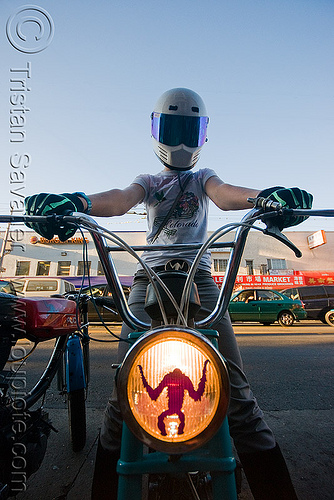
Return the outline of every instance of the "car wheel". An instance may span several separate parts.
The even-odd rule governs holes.
[[[284,327],[289,327],[293,325],[294,321],[294,317],[292,313],[288,311],[283,311],[279,314],[278,319],[278,321],[281,326]]]
[[[334,310],[329,310],[325,315],[325,320],[327,324],[333,327],[334,327]]]

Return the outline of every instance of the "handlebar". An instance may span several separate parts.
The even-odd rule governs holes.
[[[187,302],[191,284],[201,257],[208,248],[231,248],[229,260],[217,303],[213,311],[204,319],[194,324],[196,328],[209,327],[224,315],[228,307],[248,234],[251,228],[257,229],[270,236],[275,238],[293,250],[297,258],[302,255],[299,249],[275,226],[271,222],[277,215],[334,217],[334,210],[321,210],[307,209],[299,210],[282,208],[281,204],[273,201],[259,198],[253,199],[248,199],[255,206],[242,218],[241,222],[228,224],[214,232],[204,244],[192,244],[172,245],[168,247],[160,245],[147,245],[130,247],[114,233],[99,226],[93,218],[85,214],[75,213],[68,215],[29,216],[25,215],[0,215],[0,222],[7,223],[52,223],[60,226],[70,223],[89,231],[91,235],[109,286],[112,292],[116,308],[127,325],[134,330],[147,329],[151,326],[135,317],[129,308],[113,261],[109,252],[117,250],[127,251],[139,261],[141,260],[135,252],[164,250],[179,251],[190,249],[198,250],[197,256],[189,272],[181,301],[179,317],[186,321],[182,311],[187,310]],[[157,296],[159,293],[154,282],[160,279],[144,262],[140,262],[156,290]],[[236,229],[234,240],[226,243],[216,241],[230,231]],[[260,220],[267,225],[265,229],[254,226],[255,222]],[[109,246],[106,240],[111,240],[115,246]]]

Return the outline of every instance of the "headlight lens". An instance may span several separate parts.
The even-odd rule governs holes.
[[[193,330],[163,327],[152,331],[141,338],[128,353],[119,372],[117,384],[119,401],[124,420],[133,433],[142,441],[154,449],[168,453],[182,453],[200,446],[211,438],[219,428],[226,414],[229,401],[229,381],[225,362],[219,353],[204,336]]]

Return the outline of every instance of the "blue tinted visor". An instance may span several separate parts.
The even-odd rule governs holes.
[[[208,117],[197,117],[191,116],[173,115],[153,112],[151,116],[151,135],[159,142],[168,146],[176,146],[183,144],[188,147],[198,147],[203,146],[207,136]]]

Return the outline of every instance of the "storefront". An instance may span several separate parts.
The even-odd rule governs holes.
[[[303,231],[290,231],[288,236],[304,255],[299,260],[291,250],[280,243],[257,232],[250,233],[241,263],[236,282],[236,289],[249,288],[265,288],[282,289],[296,286],[326,284],[334,284],[334,261],[332,257],[334,248],[334,231],[320,232],[322,237],[320,244],[315,236]],[[1,278],[17,278],[31,276],[61,277],[80,286],[88,265],[92,284],[105,283],[105,277],[91,237],[88,233],[78,233],[66,242],[62,242],[57,238],[46,240],[32,231],[21,231],[20,242],[16,242],[10,236],[3,248]],[[137,262],[125,252],[114,251],[111,254],[123,284],[130,285],[137,267]],[[224,249],[212,250],[212,274],[217,284],[222,285],[230,251]],[[132,246],[140,246],[145,244],[145,231],[119,231],[115,233]],[[83,245],[85,245],[88,264],[84,264]],[[88,279],[84,278],[84,286],[88,286]],[[1,232],[0,241],[4,238],[5,232]]]
[[[308,271],[295,271],[295,274],[287,275],[238,275],[236,279],[235,290],[250,288],[273,289],[277,289],[277,290],[299,286],[330,285],[334,285],[334,272]],[[217,274],[213,276],[216,283],[217,283],[220,288],[224,279],[224,275],[219,275]]]

